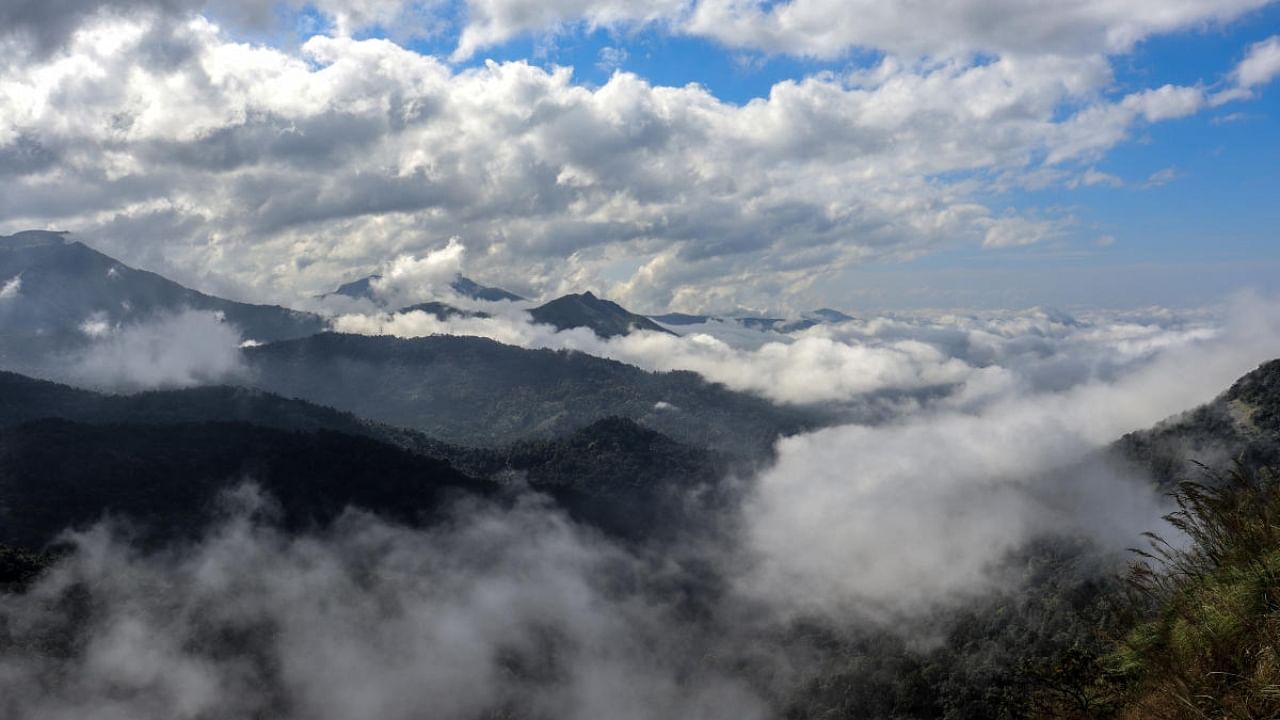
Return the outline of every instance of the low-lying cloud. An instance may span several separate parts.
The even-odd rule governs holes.
[[[1149,427],[1164,418],[1210,400],[1248,370],[1280,353],[1280,324],[1275,303],[1243,297],[1234,303],[1220,337],[1171,347],[1111,380],[1093,377],[1064,390],[1013,393],[973,410],[933,409],[877,427],[855,426],[832,428],[780,442],[778,463],[760,477],[746,510],[747,545],[761,562],[743,584],[749,591],[765,595],[776,606],[835,615],[915,612],[999,587],[1001,561],[1038,535],[1059,533],[1086,537],[1115,549],[1133,543],[1139,531],[1158,528],[1165,506],[1149,482],[1093,454],[1128,431]]]
[[[688,370],[737,390],[754,393],[776,402],[797,404],[868,402],[886,394],[908,404],[901,409],[911,411],[922,393],[934,390],[956,403],[973,403],[1015,392],[1040,389],[1061,389],[1094,378],[1106,379],[1164,349],[1211,338],[1218,331],[1212,314],[1178,313],[1155,309],[1145,313],[1086,313],[1076,316],[1044,309],[978,313],[920,313],[865,318],[790,334],[746,329],[733,320],[674,327],[682,336],[642,331],[606,340],[583,328],[557,332],[554,327],[534,324],[526,313],[512,307],[498,310],[492,318],[456,317],[442,319],[425,312],[341,315],[333,322],[337,331],[410,337],[440,334],[481,336],[523,347],[581,351],[657,371]]]
[[[94,339],[91,344],[75,353],[57,374],[76,383],[104,389],[130,391],[160,388],[176,388],[231,381],[240,376],[244,368],[240,353],[241,337],[238,329],[223,320],[219,313],[189,310],[132,324],[112,325],[100,318],[90,318],[81,326],[82,332]]]
[[[29,593],[0,597],[0,625],[13,641],[0,644],[0,715],[28,718],[229,718],[261,716],[315,720],[506,717],[653,720],[680,718],[743,720],[768,717],[760,692],[718,661],[711,642],[659,596],[634,587],[638,561],[575,529],[561,515],[533,503],[503,511],[478,506],[465,508],[454,522],[426,531],[390,525],[363,514],[350,514],[320,536],[286,537],[241,512],[198,544],[145,556],[107,526],[73,537],[75,551]],[[52,631],[76,638],[61,653],[40,651],[32,641]]]

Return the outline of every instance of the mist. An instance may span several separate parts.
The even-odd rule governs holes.
[[[679,336],[643,331],[605,340],[583,327],[561,331],[534,323],[523,309],[502,302],[491,306],[492,318],[456,317],[441,319],[423,311],[337,315],[332,324],[340,332],[411,337],[439,334],[482,336],[520,347],[580,351],[657,371],[688,370],[726,386],[784,404],[879,404],[884,416],[913,413],[928,397],[947,396],[950,402],[971,405],[1025,392],[1063,389],[1092,380],[1108,381],[1161,351],[1211,339],[1219,333],[1226,310],[1177,312],[1156,308],[1142,313],[1091,311],[1074,316],[1038,307],[1020,311],[894,314],[820,325],[795,333],[750,330],[731,320],[674,327]]]
[[[177,388],[230,381],[243,376],[244,367],[240,352],[242,341],[240,331],[214,312],[188,310],[130,324],[112,325],[102,320],[88,319],[81,330],[93,340],[88,346],[54,364],[54,377],[90,387],[115,391],[134,391],[163,388]]]
[[[773,605],[795,611],[892,619],[920,613],[992,590],[1008,580],[1001,575],[1001,560],[1037,537],[1058,534],[1088,538],[1103,549],[1119,550],[1136,545],[1141,531],[1170,531],[1161,518],[1172,508],[1148,479],[1098,453],[1120,436],[1206,402],[1280,348],[1280,321],[1273,301],[1243,295],[1231,304],[1228,323],[1213,340],[1166,346],[1150,360],[1108,381],[1094,378],[1065,390],[1011,394],[970,411],[940,407],[880,426],[840,426],[780,441],[777,464],[760,476],[745,511],[746,542],[760,562],[742,582],[743,591],[765,595]]]
[[[534,500],[506,509],[468,504],[440,527],[418,531],[352,511],[323,533],[291,538],[271,528],[264,500],[246,485],[224,523],[197,542],[150,555],[134,549],[125,531],[108,523],[67,539],[74,550],[26,595],[0,595],[0,715],[27,718],[230,718],[256,716],[287,718],[455,718],[506,717],[664,719],[676,717],[739,720],[770,716],[759,692],[717,657],[720,640],[682,616],[655,586],[659,573]],[[43,644],[48,637],[66,638],[52,648]]]

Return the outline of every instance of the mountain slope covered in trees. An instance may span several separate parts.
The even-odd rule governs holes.
[[[763,458],[778,437],[816,426],[821,419],[805,411],[775,406],[764,400],[713,384],[690,372],[653,373],[618,362],[574,352],[515,348],[482,338],[441,336],[410,339],[333,334],[322,335],[247,349],[246,356],[256,386],[284,396],[302,398],[380,422],[419,430],[430,436],[454,444],[494,447],[528,439],[549,439],[611,416],[625,417],[664,434],[741,457]]]
[[[529,313],[534,322],[553,326],[558,330],[567,330],[581,327],[590,329],[597,335],[605,339],[628,334],[638,329],[669,334],[676,334],[646,317],[632,313],[616,303],[597,297],[590,292],[562,296],[530,310]]]
[[[8,454],[0,469],[12,481],[32,482],[43,476],[63,490],[50,490],[48,507],[60,507],[59,492],[77,494],[80,482],[65,478],[104,474],[90,505],[118,492],[130,497],[139,491],[129,485],[127,469],[136,468],[155,485],[163,472],[180,473],[198,467],[209,485],[200,501],[243,480],[260,482],[254,467],[296,479],[308,470],[296,464],[302,454],[281,456],[265,466],[256,458],[266,445],[243,445],[240,428],[253,428],[285,447],[321,435],[337,447],[356,448],[367,458],[385,454],[391,459],[363,465],[340,464],[330,470],[350,473],[352,484],[362,484],[406,452],[438,464],[445,464],[479,483],[468,486],[486,490],[513,483],[550,496],[576,519],[633,541],[674,534],[696,522],[704,524],[713,505],[724,502],[719,481],[733,466],[728,458],[681,443],[622,418],[608,417],[565,436],[542,441],[525,441],[506,448],[470,448],[442,442],[418,432],[372,422],[333,409],[244,387],[205,387],[110,396],[8,373],[0,373],[0,443]],[[114,453],[104,456],[69,452],[78,436],[90,447],[111,437],[122,438]],[[45,433],[67,455],[58,463],[46,464],[33,437]],[[203,455],[218,438],[226,445],[221,465]],[[378,511],[383,505],[366,505],[360,497],[338,492],[335,500]],[[208,433],[204,442],[187,445],[193,426]],[[140,433],[155,440],[148,444],[131,444],[129,433]],[[412,493],[405,493],[401,510],[421,505]],[[175,517],[188,519],[192,506],[174,506]],[[242,473],[227,464],[238,457]],[[270,493],[273,487],[269,476],[261,481]],[[317,485],[316,492],[331,493],[333,488]],[[295,498],[288,494],[279,498],[286,506]],[[128,515],[127,508],[103,505]],[[227,473],[217,482],[215,468]]]

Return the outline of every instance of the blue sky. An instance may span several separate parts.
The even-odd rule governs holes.
[[[939,306],[1204,304],[1246,287],[1276,292],[1280,91],[1280,4],[1262,0],[1074,0],[1046,7],[1031,0],[961,0],[934,7],[828,0],[733,4],[722,0],[313,0],[309,5],[271,0],[83,0],[85,13],[9,20],[47,40],[7,66],[9,102],[0,116],[0,151],[55,158],[65,182],[51,186],[46,165],[17,176],[3,227],[71,227],[137,263],[267,299],[307,295],[405,256],[423,258],[457,240],[470,274],[535,297],[588,288],[645,311]],[[59,84],[57,62],[100,68],[105,84],[94,91]],[[145,122],[99,131],[92,118],[136,116],[143,105]],[[156,66],[157,47],[190,49],[174,67]],[[99,204],[91,209],[65,203],[68,186]],[[426,108],[388,125],[387,108]],[[80,114],[87,123],[65,129],[56,118]],[[573,68],[567,84],[555,69]]]

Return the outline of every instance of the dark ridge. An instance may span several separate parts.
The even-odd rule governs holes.
[[[139,528],[147,541],[161,542],[195,533],[219,517],[218,497],[249,480],[277,502],[281,526],[297,532],[329,523],[349,507],[363,508],[398,521],[416,523],[432,518],[454,496],[493,494],[494,485],[468,477],[441,460],[412,453],[377,440],[330,431],[294,432],[245,423],[87,424],[51,419],[8,427],[0,440],[0,544],[36,549],[43,547],[67,527],[85,527],[109,515],[124,517]]]
[[[460,295],[473,299],[492,302],[503,301],[523,301],[525,298],[501,288],[482,285],[466,277],[459,275],[451,284],[451,288]]]
[[[482,285],[469,278],[459,275],[450,284],[451,289],[461,296],[476,300],[493,302],[502,301],[521,301],[525,298],[500,288]],[[370,283],[381,278],[381,274],[374,274],[340,285],[331,295],[340,295],[357,299],[365,299],[381,304]]]
[[[397,311],[401,313],[416,312],[423,312],[433,316],[441,321],[456,317],[467,318],[486,319],[492,317],[489,313],[461,309],[445,303],[431,301],[407,306]]]
[[[1148,471],[1160,485],[1170,487],[1184,481],[1203,480],[1205,471],[1226,472],[1237,460],[1247,467],[1280,466],[1280,359],[1263,364],[1238,380],[1224,393],[1209,403],[1163,421],[1152,428],[1127,434],[1112,446],[1112,452]]]
[[[668,314],[650,316],[650,319],[662,323],[675,326],[702,324],[707,322],[712,319],[710,316],[702,315],[693,315],[681,313],[666,313]]]
[[[535,322],[551,325],[559,331],[582,327],[590,329],[604,339],[628,334],[635,330],[646,330],[675,335],[646,317],[631,313],[616,303],[598,298],[589,292],[563,296],[529,311]]]
[[[417,432],[372,423],[332,409],[241,387],[208,387],[140,393],[132,395],[104,395],[0,371],[0,438],[8,436],[7,429],[40,420],[55,419],[88,425],[152,426],[245,423],[269,430],[310,433],[322,431],[374,440],[449,464],[468,476],[485,479],[518,474],[529,488],[546,493],[577,520],[630,540],[643,540],[674,533],[691,524],[691,517],[721,500],[719,480],[731,469],[726,457],[683,444],[625,418],[608,417],[565,437],[494,450],[468,448],[439,442]]]

